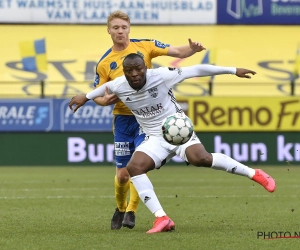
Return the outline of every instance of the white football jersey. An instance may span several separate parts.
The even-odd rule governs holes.
[[[143,130],[148,135],[161,136],[161,124],[165,117],[176,112],[183,112],[172,91],[172,86],[188,78],[224,74],[236,74],[236,68],[230,67],[223,67],[208,65],[196,65],[191,67],[175,68],[162,67],[155,69],[148,69],[146,75],[146,84],[138,91],[132,88],[124,76],[119,77],[112,81],[108,82],[87,94],[87,98],[92,99],[96,98],[98,96],[104,96],[106,87],[108,87],[110,93],[116,94],[123,103],[132,111]]]

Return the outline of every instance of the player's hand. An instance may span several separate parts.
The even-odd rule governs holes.
[[[96,97],[94,100],[95,103],[102,106],[106,106],[111,105],[116,103],[121,100],[114,94],[109,94],[108,89],[108,87],[106,87],[106,89],[105,93],[103,97]]]
[[[237,68],[236,72],[236,76],[243,78],[249,78],[250,80],[251,76],[249,74],[255,75],[257,73],[254,71],[242,68]]]
[[[204,50],[206,50],[206,49],[202,44],[198,42],[193,42],[189,37],[188,42],[189,40],[189,45],[192,50],[192,51],[196,52],[200,52]]]
[[[76,95],[78,96],[74,96],[69,103],[69,107],[74,113],[78,110],[77,109],[84,105],[88,100],[89,102],[89,99],[84,95]],[[72,107],[75,105],[75,108]]]

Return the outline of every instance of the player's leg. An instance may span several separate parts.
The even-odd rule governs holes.
[[[130,196],[122,224],[123,226],[132,229],[135,225],[135,216],[140,200],[139,196],[132,182],[130,180]],[[134,135],[134,145],[136,149],[144,140],[145,138],[145,135],[139,125],[135,118],[135,123],[133,119],[132,122],[132,127],[133,131],[132,132]]]
[[[156,195],[152,184],[146,173],[152,169],[161,167],[166,160],[170,153],[167,149],[161,146],[162,143],[166,143],[163,138],[157,137],[149,137],[143,144],[139,146],[128,164],[127,168],[130,174],[133,183],[138,193],[141,200],[151,212],[155,215],[156,219],[153,228],[146,233],[153,233],[169,231],[175,229],[175,225],[173,221],[167,216],[162,207]]]
[[[130,177],[128,172],[126,168],[128,162],[134,150],[134,142],[127,130],[130,125],[127,119],[132,116],[126,116],[116,115],[114,121],[114,133],[115,149],[116,171],[116,175],[114,179],[115,195],[117,206],[111,221],[111,229],[121,229],[127,206],[127,198],[130,186]]]
[[[116,168],[116,173],[114,181],[115,191],[115,197],[117,205],[117,207],[115,211],[111,220],[111,228],[112,230],[119,229],[122,227],[122,222],[124,218],[125,212],[127,205],[127,197],[130,186],[130,182],[129,180],[125,181],[120,178],[125,174],[120,173],[125,170],[128,173],[125,167],[123,168]]]
[[[222,170],[234,174],[238,175],[245,176],[255,181],[263,186],[267,191],[272,192],[275,190],[275,182],[273,178],[261,170],[251,168],[239,162],[224,154],[220,153],[208,153],[205,149],[196,135],[194,135],[194,139],[179,147],[177,153],[184,159],[193,165],[200,167],[210,167],[217,170]]]

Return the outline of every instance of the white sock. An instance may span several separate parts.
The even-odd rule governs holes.
[[[166,215],[154,191],[153,186],[150,180],[146,174],[142,174],[142,175],[135,176],[131,178],[131,180],[138,193],[140,198],[147,207],[151,212],[153,214],[155,214],[155,216],[160,217]]]
[[[249,177],[251,180],[255,173],[255,170],[251,168],[248,167],[224,154],[220,153],[212,153],[213,158],[212,167],[213,169],[226,171],[231,173],[234,174],[245,176]]]

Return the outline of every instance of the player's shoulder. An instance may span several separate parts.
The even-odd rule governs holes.
[[[109,58],[111,55],[112,57],[113,52],[112,48],[110,48],[102,55],[103,56],[99,59],[98,64],[102,62],[102,63],[106,61],[105,60]]]
[[[157,67],[159,68],[148,69],[147,72],[149,76],[154,76],[167,74],[168,72],[169,71],[170,71],[168,67]]]
[[[133,44],[138,44],[136,45],[142,44],[146,44],[154,46],[159,48],[163,48],[170,47],[170,44],[167,44],[159,41],[155,39],[150,39],[146,38],[144,39],[130,39],[130,42]]]
[[[131,41],[129,42],[134,43],[143,43],[141,42],[148,43],[153,43],[153,41],[155,40],[146,38],[138,39],[134,38],[129,40]]]
[[[120,76],[116,78],[111,82],[113,90],[114,90],[114,92],[121,89],[125,89],[123,88],[127,85],[123,84],[127,82],[127,81],[124,75],[122,76]]]

